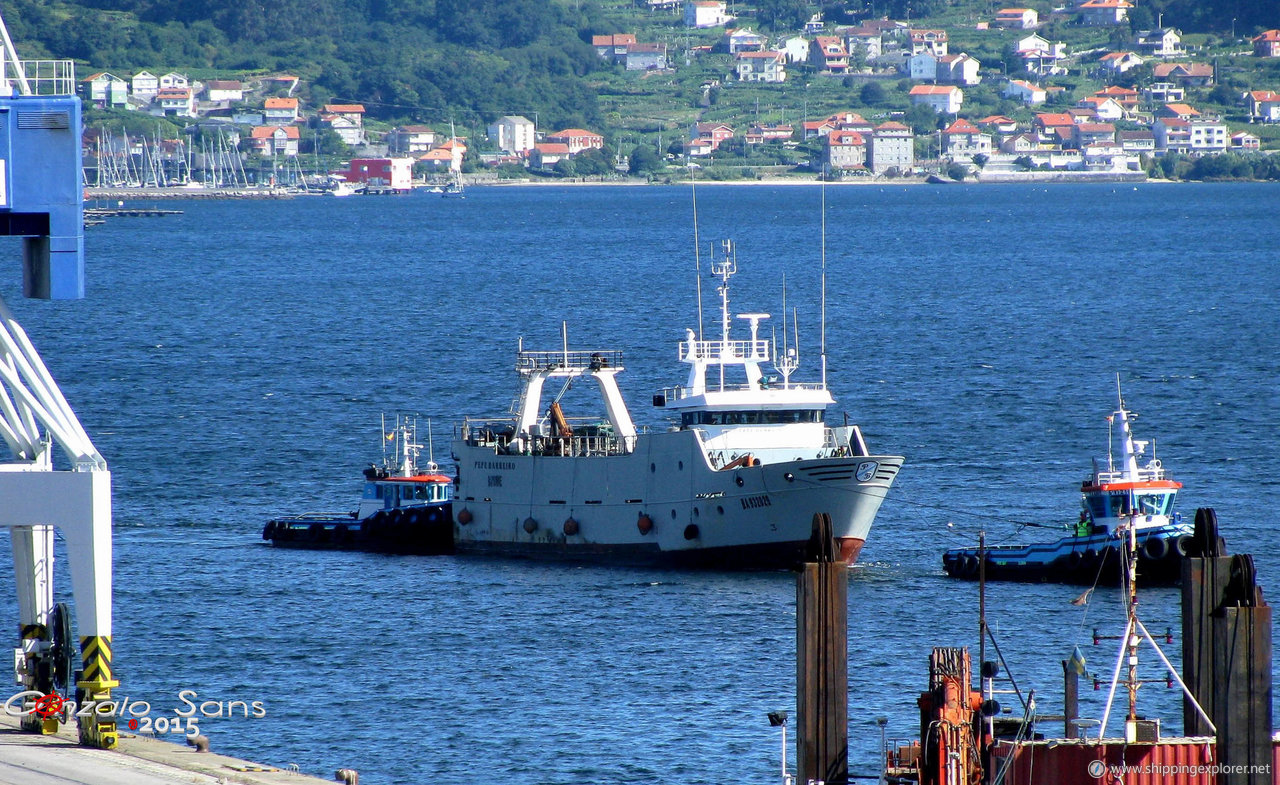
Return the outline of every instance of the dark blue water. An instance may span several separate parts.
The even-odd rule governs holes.
[[[647,403],[654,389],[683,380],[674,345],[696,321],[690,192],[683,188],[486,189],[459,201],[425,198],[183,203],[184,217],[115,221],[87,231],[88,298],[52,304],[19,299],[19,247],[5,243],[10,272],[0,285],[114,472],[116,667],[122,694],[171,713],[181,689],[196,689],[200,700],[264,700],[267,717],[203,720],[216,750],[324,775],[350,765],[369,783],[673,783],[770,782],[776,775],[779,739],[764,713],[794,706],[794,579],[788,574],[698,574],[476,560],[272,551],[257,536],[269,515],[354,506],[360,467],[376,459],[380,413],[413,412],[433,418],[437,460],[461,415],[501,415],[515,393],[512,361],[518,335],[532,348],[557,347],[562,319],[575,346],[625,350],[623,385],[639,422],[661,422]],[[1139,433],[1185,484],[1180,509],[1215,506],[1232,550],[1254,552],[1264,588],[1274,596],[1280,575],[1276,538],[1280,284],[1273,246],[1280,191],[1275,185],[833,188],[826,191],[830,380],[842,410],[862,425],[872,449],[909,457],[850,579],[850,733],[854,771],[872,772],[883,714],[891,737],[917,734],[916,694],[926,686],[929,647],[976,644],[976,587],[944,578],[939,554],[987,529],[993,543],[1026,540],[1017,523],[1067,523],[1077,516],[1079,482],[1104,449],[1118,372]],[[705,187],[697,193],[703,247],[730,236],[740,248],[732,308],[778,312],[783,272],[799,315],[804,373],[817,371],[821,193],[817,188]],[[988,595],[990,618],[1019,685],[1036,689],[1042,712],[1060,711],[1061,660],[1079,643],[1099,677],[1108,678],[1116,652],[1089,642],[1094,626],[1116,635],[1122,610],[1114,590],[1100,590],[1086,609],[1069,605],[1078,588],[998,585]],[[1176,589],[1145,591],[1141,614],[1152,631],[1179,626]],[[1173,691],[1143,687],[1142,711],[1180,729],[1181,704]],[[1082,713],[1099,717],[1105,693],[1084,689]],[[10,589],[0,595],[0,618],[16,618]],[[1145,676],[1160,675],[1154,655],[1143,653]]]

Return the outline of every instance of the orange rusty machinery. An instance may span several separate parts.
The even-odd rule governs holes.
[[[931,654],[929,690],[921,694],[918,703],[921,713],[921,752],[919,764],[919,782],[923,785],[980,785],[983,775],[982,752],[983,748],[982,693],[971,688],[971,664],[969,652],[964,648],[934,648]]]

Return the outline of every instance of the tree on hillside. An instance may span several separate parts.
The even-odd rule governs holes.
[[[860,92],[860,100],[865,106],[875,107],[883,105],[888,99],[887,93],[882,85],[877,81],[870,81],[863,85]]]
[[[665,163],[649,145],[648,143],[642,142],[630,153],[628,170],[631,175],[643,175],[662,171],[665,167]]]
[[[775,31],[791,31],[802,29],[815,10],[804,0],[757,0],[756,18],[762,27]]]
[[[912,129],[915,134],[927,134],[937,130],[939,119],[937,112],[929,105],[921,103],[914,103],[905,113],[904,120]]]

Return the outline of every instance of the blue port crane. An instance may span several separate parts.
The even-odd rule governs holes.
[[[111,480],[108,468],[17,319],[0,298],[0,434],[10,455],[0,455],[0,525],[11,532],[17,589],[20,633],[14,659],[20,691],[7,705],[21,707],[23,728],[32,732],[53,733],[62,722],[77,721],[82,745],[108,749],[116,747],[118,735],[110,700],[112,688],[119,686],[111,671]],[[84,297],[84,255],[81,168],[81,104],[75,93],[74,65],[68,60],[23,61],[18,58],[4,22],[0,21],[0,235],[23,237],[23,294],[30,299],[78,299]],[[78,641],[73,637],[70,605],[55,602],[53,571],[55,529],[65,542],[75,600]]]

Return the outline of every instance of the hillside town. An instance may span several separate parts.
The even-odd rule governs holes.
[[[672,72],[699,58],[727,57],[733,66],[725,81],[783,88],[790,78],[834,78],[904,94],[907,106],[928,108],[926,127],[906,111],[871,112],[847,110],[791,122],[697,121],[669,136],[678,137],[648,170],[651,175],[671,164],[710,165],[730,140],[738,151],[769,145],[813,150],[798,169],[825,172],[831,179],[894,178],[949,170],[954,175],[1051,171],[1122,175],[1147,171],[1155,160],[1174,154],[1193,157],[1268,150],[1261,126],[1280,123],[1280,86],[1235,95],[1241,123],[1194,104],[1188,93],[1214,87],[1219,77],[1217,62],[1198,59],[1175,27],[1129,33],[1130,0],[1086,0],[1052,13],[1082,27],[1113,27],[1124,47],[1079,52],[1040,33],[1048,21],[1032,8],[1000,8],[976,30],[1017,31],[1013,52],[1020,65],[1010,76],[1008,62],[992,67],[950,45],[954,30],[922,27],[891,19],[869,19],[855,26],[831,26],[815,14],[800,31],[770,37],[738,24],[725,0],[647,1],[653,11],[682,14],[685,28],[715,35],[716,43],[673,57],[666,43],[642,40],[629,31],[591,36],[595,55],[617,68],[643,77]],[[90,107],[160,116],[185,129],[183,139],[133,138],[90,126],[85,135],[87,182],[100,185],[183,179],[182,168],[236,172],[235,158],[252,155],[272,160],[273,173],[305,153],[322,149],[321,135],[339,140],[346,165],[336,174],[350,183],[407,191],[414,179],[489,168],[555,176],[628,170],[628,150],[614,148],[611,129],[539,128],[536,121],[514,112],[487,123],[482,139],[422,123],[370,128],[363,103],[306,104],[300,77],[285,74],[199,81],[172,70],[158,75],[146,70],[130,75],[96,72],[80,80],[81,96]],[[981,84],[1026,111],[1015,117],[966,109],[966,92]],[[1079,99],[1050,82],[1069,71],[1085,71],[1105,86]],[[1247,39],[1253,58],[1280,58],[1280,28]],[[708,93],[723,86],[713,79],[703,86]]]

